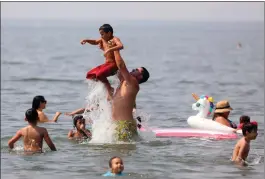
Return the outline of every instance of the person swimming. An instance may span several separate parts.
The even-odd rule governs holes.
[[[77,129],[75,130],[70,130],[68,134],[68,138],[71,139],[75,138],[76,139],[91,139],[92,135],[90,130],[86,129],[86,122],[82,115],[78,115],[73,118],[73,125],[74,129]]]
[[[122,173],[124,169],[124,167],[123,160],[119,157],[116,156],[112,157],[109,161],[110,172],[109,170],[107,173],[103,174],[103,176],[124,176],[124,174]]]

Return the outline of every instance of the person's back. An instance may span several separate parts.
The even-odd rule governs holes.
[[[30,125],[21,129],[22,136],[24,137],[24,150],[27,151],[35,151],[33,152],[41,151],[43,145],[43,141],[45,130],[46,132],[45,128],[40,127],[36,126],[32,126]]]
[[[27,110],[25,115],[27,120],[29,124],[28,126],[21,129],[17,131],[16,135],[9,140],[8,143],[9,148],[13,149],[14,147],[14,143],[22,137],[24,138],[24,150],[27,152],[42,152],[43,140],[44,139],[51,150],[56,151],[56,149],[53,143],[50,138],[48,133],[46,129],[42,127],[38,127],[37,125],[38,119],[38,114],[36,110],[37,109],[32,108]]]

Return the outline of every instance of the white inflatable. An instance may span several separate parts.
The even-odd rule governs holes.
[[[228,133],[233,133],[234,129],[226,126],[207,118],[208,117],[212,114],[214,108],[213,99],[214,98],[210,97],[204,95],[200,96],[200,99],[197,95],[193,94],[192,94],[195,99],[197,102],[193,104],[192,105],[192,109],[200,112],[195,116],[190,116],[187,121],[188,124],[193,128],[207,130],[223,132]]]

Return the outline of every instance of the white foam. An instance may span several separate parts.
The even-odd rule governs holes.
[[[113,143],[115,140],[114,136],[113,138],[114,132],[114,127],[115,127],[112,122],[111,104],[107,100],[107,91],[103,83],[99,82],[95,82],[91,80],[87,80],[88,86],[88,94],[86,98],[87,109],[93,108],[93,110],[89,112],[85,111],[84,116],[85,119],[90,119],[93,121],[92,128],[92,135],[93,135],[92,139],[89,143]]]

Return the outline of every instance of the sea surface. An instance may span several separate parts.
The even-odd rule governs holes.
[[[189,116],[197,114],[190,108],[194,100],[190,93],[203,94],[213,96],[215,101],[227,99],[234,109],[231,113],[230,119],[238,124],[240,115],[246,114],[259,123],[258,135],[257,139],[251,142],[251,148],[248,159],[250,165],[246,167],[235,166],[230,160],[233,148],[237,140],[222,140],[191,138],[156,138],[152,135],[141,134],[143,140],[135,143],[109,144],[69,141],[67,137],[68,131],[72,129],[72,119],[62,114],[56,124],[40,124],[46,127],[58,150],[52,153],[44,141],[44,154],[24,155],[22,140],[18,141],[14,150],[8,150],[7,141],[21,128],[28,124],[24,120],[24,113],[31,105],[33,97],[37,95],[44,95],[47,101],[45,112],[51,120],[56,111],[65,112],[71,111],[85,106],[88,93],[88,87],[85,78],[86,72],[92,68],[104,62],[103,52],[96,46],[79,44],[82,38],[99,38],[98,28],[105,22],[101,21],[52,21],[2,20],[1,25],[1,178],[20,179],[24,178],[29,179],[79,179],[83,178],[96,179],[108,170],[108,160],[115,155],[122,157],[125,167],[123,178],[190,179],[196,178],[201,179],[238,179],[247,178],[264,179],[264,22],[204,22],[116,21],[110,22],[114,29],[114,34],[120,38],[124,45],[122,55],[129,70],[142,66],[146,67],[150,73],[150,79],[142,85],[137,98],[137,106],[149,119],[146,123],[149,127],[170,128],[188,128],[187,120]],[[239,41],[243,48],[236,48]]]

